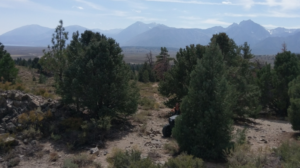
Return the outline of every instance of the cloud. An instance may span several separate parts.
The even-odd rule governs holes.
[[[271,7],[273,6],[277,7],[275,6],[279,6],[282,10],[292,10],[300,8],[300,5],[299,0],[266,0],[266,5],[271,6]]]
[[[229,13],[225,13],[225,16],[236,17],[252,17],[250,18],[259,17],[265,17],[282,18],[300,18],[300,15],[298,14],[293,14],[281,12],[273,11],[272,12],[266,13],[259,13],[245,14],[241,14]]]
[[[250,9],[254,4],[255,6],[255,2],[252,0],[242,0],[242,4],[245,4],[243,5],[246,9]]]
[[[216,25],[229,25],[232,23],[225,22],[215,19],[205,19],[207,20],[199,21],[202,23]]]
[[[140,16],[129,16],[131,17],[127,17],[127,19],[138,21],[167,21],[164,19],[152,18]]]
[[[84,8],[79,6],[78,8],[77,6],[78,9],[83,10]]]
[[[189,17],[185,16],[181,16],[178,18],[186,20],[201,20],[201,18],[199,17],[187,16]]]
[[[223,1],[222,4],[228,5],[233,4],[231,2],[227,1]]]
[[[206,5],[225,5],[242,6],[246,9],[248,10],[252,8],[254,6],[260,5],[261,6],[278,7],[282,10],[293,10],[298,9],[300,8],[300,4],[299,0],[264,0],[260,1],[252,0],[234,0],[228,1],[230,0],[224,1],[223,1],[220,3],[212,2],[208,2],[193,0],[145,0],[147,1],[158,2],[177,3],[191,4]]]
[[[84,4],[94,9],[99,10],[105,10],[105,8],[103,8],[103,7],[91,2],[84,0],[74,0],[76,1]]]
[[[206,2],[192,0],[192,1],[185,0],[187,1],[181,0],[146,0],[146,1],[161,2],[177,3],[193,4],[197,4],[202,5],[200,4],[205,5],[223,5],[223,3],[218,3]]]

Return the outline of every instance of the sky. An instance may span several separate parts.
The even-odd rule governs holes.
[[[79,25],[91,29],[100,29],[105,30],[118,28],[123,29],[138,21],[146,23],[156,23],[163,24],[170,27],[183,28],[207,28],[215,26],[227,27],[233,23],[239,23],[244,20],[251,20],[269,29],[278,27],[293,28],[300,28],[300,0],[0,0],[0,16],[1,20],[0,35],[16,28],[27,25],[36,24],[46,27],[54,28],[59,24],[59,20],[63,19],[64,26]]]

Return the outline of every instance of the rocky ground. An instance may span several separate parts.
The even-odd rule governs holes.
[[[95,146],[88,146],[76,152],[69,151],[64,143],[60,144],[49,139],[45,139],[38,141],[34,140],[29,142],[26,142],[15,139],[15,140],[20,151],[27,149],[33,149],[33,153],[32,156],[25,154],[21,152],[17,154],[20,159],[20,162],[17,168],[24,168],[47,167],[51,168],[57,167],[61,167],[64,159],[80,153],[85,153],[94,156],[94,161],[100,163],[104,167],[108,166],[106,159],[112,152],[116,148],[124,149],[139,148],[142,152],[142,157],[149,157],[155,162],[159,164],[165,163],[172,155],[164,149],[164,145],[172,142],[173,138],[164,138],[161,133],[162,128],[168,121],[168,114],[171,109],[163,107],[153,110],[149,110],[149,115],[146,116],[146,122],[142,123],[135,121],[133,117],[129,118],[129,124],[124,126],[116,134],[114,140],[107,141],[104,147],[99,149]],[[239,122],[234,126],[235,130],[242,129],[246,128],[246,134],[247,142],[251,145],[251,149],[255,151],[257,150],[277,148],[281,142],[292,138],[295,133],[288,122],[279,120],[257,119],[252,119],[245,122]],[[0,97],[0,114],[1,119],[0,134],[10,130],[15,128],[14,117],[20,113],[24,102],[29,102],[30,107],[43,106],[44,109],[56,108],[53,101],[41,99],[31,95],[28,96],[18,92],[18,96],[6,94],[6,102],[2,100],[5,96]],[[212,168],[215,167],[225,167],[222,164],[206,163],[206,167]],[[161,103],[165,100],[156,93],[152,94],[158,103]],[[16,114],[8,116],[6,112],[6,108],[10,108],[14,109]],[[50,155],[52,153],[57,153],[57,161],[49,161]],[[7,163],[0,156],[0,163],[2,167],[6,167]],[[138,113],[145,111],[140,108]],[[157,87],[157,85],[153,85],[152,87]]]

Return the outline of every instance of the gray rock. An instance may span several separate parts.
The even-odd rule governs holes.
[[[24,139],[23,142],[24,144],[28,144],[28,139]]]
[[[26,94],[24,95],[22,95],[22,99],[20,100],[25,101],[31,100],[30,99],[30,97]]]
[[[7,93],[0,93],[0,97],[6,99],[7,99]]]
[[[10,92],[7,94],[7,98],[11,99],[15,99],[15,93],[14,92]]]
[[[90,150],[90,154],[93,154],[99,151],[98,147],[94,147],[96,148],[91,148]]]
[[[0,107],[6,107],[7,105],[5,98],[1,97],[0,98]]]
[[[8,168],[8,163],[6,161],[2,163],[2,168]]]
[[[7,109],[8,108],[0,108],[0,118],[1,118],[7,115],[9,112]]]
[[[31,143],[31,145],[37,145],[37,141],[36,140],[32,140]]]
[[[8,121],[9,121],[9,117],[8,116],[4,116],[6,117],[2,118],[2,122],[4,122],[4,123]]]
[[[0,157],[0,163],[4,162],[4,159]]]
[[[1,128],[0,129],[0,134],[4,134],[5,133],[5,129]]]
[[[16,107],[21,107],[23,105],[22,101],[13,101],[12,105]]]
[[[17,93],[15,95],[15,100],[20,101],[22,101],[23,94]]]
[[[8,122],[10,123],[6,124],[6,129],[9,131],[13,131],[14,132],[16,128],[16,127],[12,122]]]
[[[108,153],[108,151],[105,151],[103,153],[105,157]]]

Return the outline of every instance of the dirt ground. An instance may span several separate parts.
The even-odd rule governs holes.
[[[168,123],[167,115],[171,109],[163,107],[156,110],[150,110],[151,115],[147,117],[147,125],[145,133],[139,133],[143,126],[143,124],[130,120],[132,127],[119,132],[120,138],[115,140],[106,142],[105,148],[99,149],[99,154],[95,156],[95,162],[99,162],[104,167],[108,167],[108,163],[106,159],[115,147],[126,150],[137,146],[142,152],[142,157],[146,157],[150,155],[156,163],[161,164],[165,163],[172,156],[164,150],[164,145],[174,139],[170,138],[164,138],[161,132],[164,125]],[[249,122],[234,125],[234,130],[246,128],[246,137],[248,142],[251,146],[252,150],[266,149],[266,148],[270,149],[278,147],[282,141],[290,139],[295,132],[291,129],[291,124],[285,121],[261,119],[252,119],[247,121]],[[44,151],[53,152],[57,152],[59,156],[58,162],[49,162],[49,154],[44,156],[40,159],[35,159],[33,158],[28,160],[22,159],[17,168],[50,168],[61,167],[64,159],[75,154],[73,153],[68,153],[63,145],[61,146],[54,146],[50,141],[39,141],[40,145],[42,145]],[[206,163],[207,168],[225,167],[222,164]],[[165,100],[156,93],[153,96],[159,104]],[[90,148],[82,149],[82,153],[89,153]],[[153,87],[157,87],[157,83],[151,86]],[[144,110],[139,109],[138,113]]]

